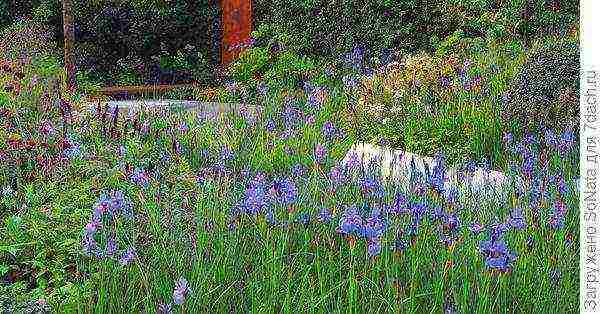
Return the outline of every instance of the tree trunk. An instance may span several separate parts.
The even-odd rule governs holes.
[[[64,60],[65,68],[67,76],[67,87],[70,92],[74,91],[76,86],[75,79],[75,67],[73,54],[74,34],[74,28],[72,12],[73,5],[72,0],[62,0],[63,18],[64,44]]]

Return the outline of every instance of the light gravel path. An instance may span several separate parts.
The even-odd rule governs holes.
[[[223,114],[236,112],[245,115],[249,114],[255,117],[259,116],[262,108],[245,104],[231,103],[205,102],[191,101],[169,100],[128,100],[126,101],[101,101],[100,103],[103,107],[107,105],[111,108],[119,107],[120,112],[126,113],[131,112],[136,112],[143,109],[146,110],[172,111],[187,110],[196,112],[200,115],[213,116],[218,116]],[[95,108],[99,102],[87,102],[91,108]]]

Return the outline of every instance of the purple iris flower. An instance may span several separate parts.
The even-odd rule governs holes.
[[[317,218],[320,222],[324,223],[328,223],[332,219],[332,215],[330,211],[328,209],[324,208],[323,207],[317,216]]]
[[[379,239],[369,239],[367,242],[367,248],[368,254],[371,258],[372,257],[379,255],[381,252],[381,240]]]
[[[384,233],[387,227],[385,221],[377,211],[374,211],[371,215],[366,221],[362,229],[362,236],[368,239],[372,240],[380,238]]]
[[[322,129],[322,133],[325,138],[330,139],[335,135],[336,131],[336,129],[332,122],[328,121],[326,121],[323,125]]]
[[[409,213],[408,199],[401,193],[397,193],[395,198],[394,201],[393,205],[388,208],[388,212],[391,214],[397,214],[395,215]]]
[[[132,247],[130,247],[123,253],[119,260],[120,264],[123,266],[125,266],[131,263],[135,257],[136,255],[135,249]]]
[[[375,178],[369,177],[365,177],[361,179],[360,184],[362,190],[366,195],[377,198],[382,198],[384,195],[384,190],[383,186],[379,180]]]
[[[327,155],[327,151],[325,147],[321,144],[320,143],[316,145],[314,155],[315,153],[315,161],[320,164],[322,164],[324,161]]]
[[[413,217],[414,218],[416,223],[418,224],[423,216],[427,211],[428,207],[426,203],[421,202],[421,203],[412,204],[410,207],[410,212]]]
[[[340,224],[338,228],[338,232],[345,235],[359,234],[362,230],[363,226],[363,221],[361,216],[360,216],[356,207],[352,206],[352,207],[348,208],[342,216],[340,220]]]
[[[106,244],[106,256],[111,257],[116,253],[117,249],[117,245],[115,241],[114,237],[109,237]]]
[[[280,203],[287,206],[293,204],[297,199],[298,191],[294,182],[291,178],[286,178],[274,182],[271,192],[273,195],[270,196],[274,197]]]
[[[243,207],[246,213],[251,214],[256,214],[264,209],[267,205],[267,199],[264,187],[261,182],[254,180],[246,190],[245,193],[245,197],[243,203]]]
[[[485,263],[486,267],[490,269],[494,269],[502,271],[508,271],[510,268],[510,263],[514,261],[516,258],[514,255],[510,254],[506,254],[498,257],[486,257]]]
[[[503,241],[497,240],[496,241],[492,240],[489,240],[481,242],[479,247],[480,251],[484,254],[490,256],[496,257],[507,254],[508,253],[508,249],[506,245]]]
[[[475,235],[476,235],[482,232],[484,228],[484,226],[482,224],[478,223],[474,223],[469,226],[469,230]]]
[[[184,303],[187,296],[191,291],[188,284],[187,280],[183,277],[180,277],[176,283],[175,290],[174,288],[173,295],[173,303],[177,305],[181,305]]]
[[[491,226],[491,237],[492,241],[495,241],[501,237],[512,227],[510,224],[506,223],[503,223],[499,224],[495,224]]]
[[[434,221],[439,221],[443,219],[445,215],[445,213],[442,207],[436,206],[435,207],[429,208],[430,212],[431,219]]]
[[[451,214],[447,213],[443,215],[443,221],[445,228],[451,231],[456,231],[460,225],[460,222],[456,214]]]
[[[527,225],[521,209],[520,208],[516,208],[511,212],[508,223],[514,228],[518,230],[522,230],[526,228]]]

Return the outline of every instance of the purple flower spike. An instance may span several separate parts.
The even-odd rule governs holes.
[[[340,224],[338,228],[338,232],[345,235],[349,235],[356,234],[360,233],[363,227],[363,222],[362,218],[358,213],[358,209],[354,206],[347,209],[340,220]]]
[[[328,121],[326,121],[323,126],[322,129],[323,136],[328,139],[330,139],[335,135],[336,131],[336,129],[332,122]]]

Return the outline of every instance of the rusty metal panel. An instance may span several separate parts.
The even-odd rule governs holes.
[[[243,48],[243,46],[249,42],[252,25],[252,0],[222,0],[222,23],[223,29],[222,48],[222,63],[227,64],[234,60],[239,54]]]

